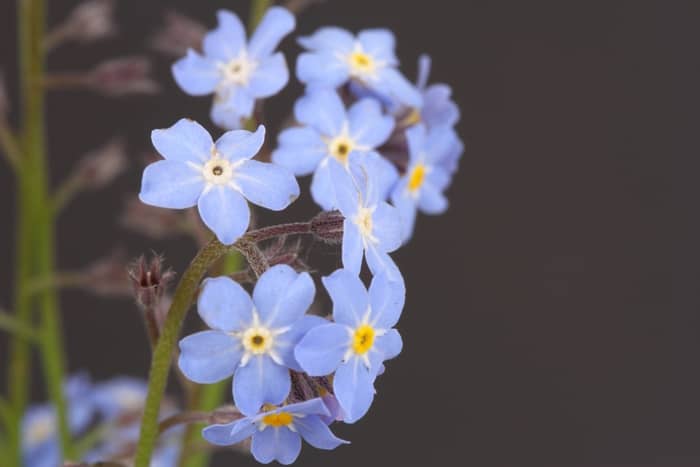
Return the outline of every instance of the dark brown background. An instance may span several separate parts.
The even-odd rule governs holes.
[[[637,466],[700,466],[700,352],[698,220],[690,208],[671,218],[672,194],[688,208],[698,199],[697,144],[689,145],[682,136],[698,132],[698,2],[687,1],[591,1],[563,2],[335,0],[307,11],[297,30],[304,34],[328,23],[355,29],[385,25],[397,33],[399,52],[407,76],[414,76],[417,54],[428,51],[434,59],[434,80],[450,82],[463,114],[459,129],[468,149],[450,192],[451,210],[441,218],[420,218],[415,239],[396,256],[408,282],[408,303],[400,325],[406,348],[379,383],[379,394],[371,413],[359,423],[336,430],[354,443],[329,454],[305,447],[298,465]],[[115,100],[81,92],[51,94],[49,101],[51,164],[55,181],[65,175],[80,155],[117,133],[128,136],[134,168],[106,192],[77,199],[59,223],[59,264],[62,269],[78,268],[118,244],[125,245],[132,256],[151,249],[164,253],[180,273],[194,250],[189,240],[153,242],[118,228],[116,221],[126,194],[139,187],[139,155],[149,144],[149,131],[187,115],[207,123],[208,98],[190,98],[177,90],[166,69],[171,60],[160,57],[157,63],[165,92],[157,97]],[[75,291],[62,295],[71,370],[86,368],[97,380],[118,374],[146,376],[149,356],[140,323],[129,300],[110,302]],[[145,40],[167,5],[214,26],[216,8],[227,6],[245,14],[245,1],[120,1],[121,37],[95,45],[63,47],[51,56],[50,69],[85,69],[100,58],[143,51]],[[0,304],[10,303],[14,201],[7,167],[0,169],[0,285]],[[0,61],[15,92],[15,13],[11,0],[0,1]],[[280,118],[300,89],[296,82],[271,104]],[[50,1],[54,24],[75,1]],[[311,212],[308,194],[288,215],[304,216]],[[672,193],[671,157],[688,159],[676,169],[676,193]],[[218,465],[253,465],[249,460],[220,457]],[[299,49],[289,39],[284,43],[290,62]]]

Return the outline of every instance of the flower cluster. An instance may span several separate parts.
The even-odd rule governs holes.
[[[395,328],[404,307],[405,287],[401,272],[389,254],[410,240],[418,211],[439,215],[447,209],[445,194],[464,148],[454,129],[460,115],[447,84],[427,85],[430,63],[426,56],[419,60],[419,78],[414,85],[400,73],[393,33],[384,29],[363,30],[356,35],[336,27],[324,27],[297,42],[305,49],[296,62],[296,76],[307,88],[293,108],[296,124],[280,132],[268,163],[253,159],[264,151],[265,127],[255,119],[258,102],[277,93],[288,83],[289,75],[284,55],[274,50],[296,24],[293,15],[281,7],[269,8],[248,42],[239,17],[229,11],[218,12],[218,27],[203,37],[202,53],[191,50],[172,66],[175,80],[190,95],[214,94],[211,120],[226,131],[215,141],[199,123],[184,118],[169,128],[152,132],[152,143],[163,158],[144,170],[140,198],[145,204],[178,210],[196,206],[202,221],[222,244],[235,246],[248,230],[251,217],[248,202],[273,210],[284,210],[300,193],[295,176],[312,175],[311,196],[324,211],[337,211],[342,218],[342,267],[320,280],[332,303],[332,314],[310,310],[317,299],[317,287],[307,268],[285,264],[252,268],[258,276],[251,293],[229,276],[209,277],[202,284],[196,309],[208,328],[180,340],[179,370],[191,381],[208,385],[231,378],[233,402],[244,418],[205,427],[203,437],[213,445],[232,445],[252,437],[251,452],[259,462],[292,463],[300,453],[302,439],[319,449],[333,449],[346,442],[336,437],[329,428],[333,422],[355,423],[367,413],[375,397],[375,382],[385,369],[384,362],[400,354],[403,340]],[[368,289],[360,278],[364,261],[372,275]]]

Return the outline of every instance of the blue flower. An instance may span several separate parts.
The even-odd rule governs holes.
[[[221,242],[228,245],[236,241],[248,228],[250,217],[249,207],[246,200],[272,210],[283,210],[299,196],[299,187],[295,178],[288,169],[272,164],[251,160],[263,144],[265,129],[262,125],[253,133],[243,130],[227,131],[214,143],[208,132],[200,124],[188,119],[181,119],[168,129],[154,130],[152,134],[153,145],[165,159],[151,164],[144,170],[140,198],[146,204],[165,208],[182,209],[197,206],[202,220],[216,235]]]
[[[380,95],[390,98],[410,107],[421,107],[421,96],[417,89],[397,70],[398,62],[394,51],[395,39],[391,31],[384,29],[369,29],[361,31],[356,37],[346,30],[335,27],[323,27],[310,36],[299,38],[299,43],[310,51],[300,54],[296,67],[296,73],[300,81],[312,87],[325,87],[336,88],[351,80]]]
[[[354,104],[346,111],[344,104],[336,92],[331,90],[315,90],[298,100],[295,106],[295,118],[305,126],[286,129],[279,136],[279,146],[272,154],[272,161],[289,168],[298,176],[313,173],[311,192],[314,200],[325,210],[335,209],[335,185],[343,180],[334,180],[330,169],[331,165],[337,165],[347,168],[368,157],[379,157],[372,151],[388,140],[394,126],[393,117],[383,114],[380,103],[370,98],[362,99]],[[379,158],[388,170],[393,170],[393,166],[383,159]]]
[[[304,316],[315,296],[315,286],[308,273],[297,273],[288,265],[277,265],[266,271],[259,279],[255,287],[252,299],[242,287],[228,277],[220,277],[206,280],[198,302],[198,312],[212,330],[197,333],[180,340],[179,367],[188,378],[200,384],[214,383],[234,375],[233,384],[234,401],[239,410],[246,415],[257,414],[263,404],[280,404],[288,395],[292,386],[288,368],[301,371],[293,355],[293,347],[309,328],[324,323],[322,317]]]
[[[458,107],[451,97],[451,89],[449,85],[442,83],[427,85],[431,67],[431,62],[430,57],[426,55],[422,55],[419,59],[418,65],[419,69],[417,85],[423,97],[423,102],[418,115],[414,114],[409,115],[423,123],[429,128],[441,126],[447,126],[452,127],[457,123],[460,117],[460,113]]]
[[[224,446],[236,444],[252,436],[251,452],[257,461],[266,464],[274,460],[285,465],[293,463],[301,452],[301,438],[316,448],[330,450],[348,442],[338,438],[332,433],[322,418],[331,415],[320,397],[306,401],[275,408],[226,424],[210,425],[203,430],[203,437],[212,444]]]
[[[331,165],[334,179],[341,181],[336,186],[337,207],[345,218],[343,225],[342,256],[343,267],[359,275],[364,255],[371,272],[376,275],[383,271],[397,278],[401,276],[397,267],[388,254],[401,246],[401,222],[398,210],[384,201],[384,196],[395,184],[395,172],[387,171],[384,161],[379,162],[379,158],[366,158],[358,168],[351,173]]]
[[[401,314],[405,298],[405,287],[403,281],[391,280],[386,273],[374,276],[368,292],[357,275],[345,269],[340,269],[322,280],[333,302],[333,318],[335,322],[313,328],[304,336],[295,349],[296,359],[306,373],[312,376],[324,376],[335,372],[333,383],[334,394],[343,409],[346,423],[354,423],[368,411],[374,397],[374,381],[382,367],[382,362],[398,355],[402,348],[402,340],[397,330],[393,329]]]
[[[419,124],[406,130],[409,153],[409,162],[406,172],[396,185],[392,193],[392,202],[399,210],[402,224],[401,235],[403,242],[408,241],[413,233],[417,209],[427,214],[435,215],[443,213],[449,206],[443,192],[449,185],[453,171],[452,167],[461,153],[461,143],[455,132],[451,128],[443,126],[426,130],[425,125]]]
[[[216,124],[227,129],[236,129],[241,127],[241,120],[252,115],[256,99],[267,98],[279,92],[288,82],[289,74],[284,56],[281,52],[273,53],[281,40],[295,28],[295,17],[283,7],[273,7],[268,10],[247,44],[245,30],[239,18],[232,12],[221,10],[217,14],[219,23],[218,27],[206,35],[203,42],[204,56],[190,49],[186,56],[173,65],[173,74],[178,85],[188,94],[197,96],[215,93],[211,117]]]
[[[94,394],[95,405],[98,411],[105,421],[109,421],[127,414],[139,414],[142,410],[145,403],[147,391],[147,385],[146,381],[140,379],[128,377],[119,377],[95,385]]]

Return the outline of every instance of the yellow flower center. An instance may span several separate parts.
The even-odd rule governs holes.
[[[413,126],[421,121],[421,117],[420,113],[418,109],[412,109],[403,119],[401,122],[401,126],[408,127]]]
[[[335,138],[328,143],[328,149],[330,154],[338,160],[341,164],[347,164],[348,157],[350,153],[354,148],[355,144],[351,139],[346,136],[341,135]]]
[[[265,415],[262,420],[264,424],[269,426],[276,427],[288,426],[292,423],[293,419],[293,415],[287,412],[279,412],[273,414]]]
[[[372,74],[375,70],[376,64],[373,58],[369,55],[361,51],[355,51],[350,54],[349,61],[351,69],[354,74],[363,75]]]
[[[409,177],[408,185],[408,189],[412,192],[417,191],[422,185],[424,181],[426,173],[426,167],[422,164],[417,164],[413,169]]]
[[[375,337],[375,331],[371,326],[367,324],[363,324],[356,329],[353,336],[352,348],[356,354],[362,355],[369,351],[372,347]]]

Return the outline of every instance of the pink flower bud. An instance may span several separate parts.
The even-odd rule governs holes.
[[[99,189],[109,184],[120,174],[125,171],[128,163],[123,140],[115,138],[103,146],[87,154],[83,158],[78,164],[76,176],[83,187],[90,189]]]
[[[173,271],[169,269],[163,269],[163,258],[160,256],[153,256],[149,261],[142,255],[128,270],[130,280],[137,303],[145,309],[152,310],[156,310],[159,303],[163,297],[168,286],[175,275]]]
[[[109,60],[101,63],[87,75],[85,81],[88,86],[99,92],[109,96],[117,97],[129,94],[153,94],[160,91],[160,86],[151,78],[151,63],[146,57],[138,56],[130,56]]]
[[[174,11],[168,11],[165,16],[165,24],[153,37],[150,42],[152,48],[162,53],[176,57],[184,56],[190,48],[200,50],[203,38],[207,30],[205,26],[198,22],[188,17]]]

